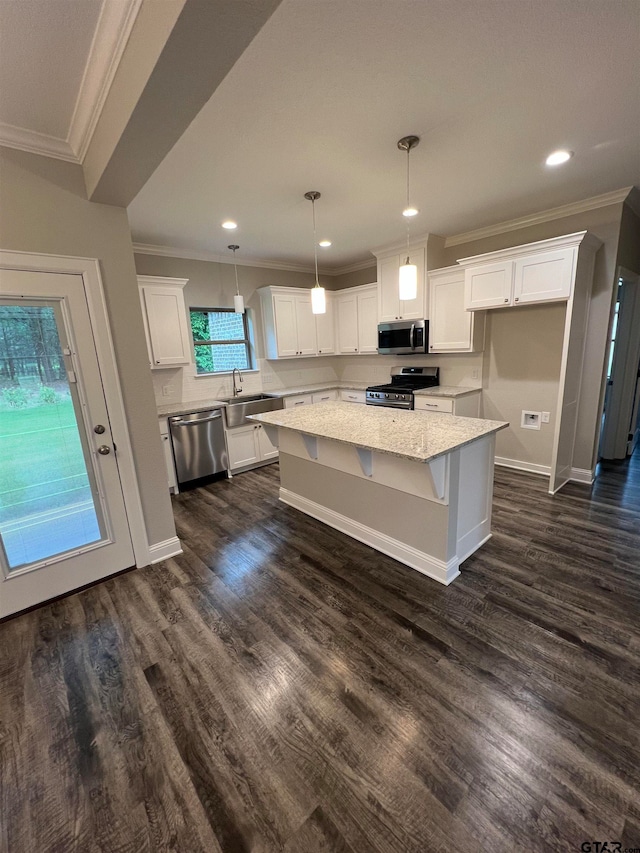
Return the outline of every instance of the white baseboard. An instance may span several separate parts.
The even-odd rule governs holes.
[[[571,468],[570,477],[571,481],[585,484],[592,485],[595,479],[595,472],[589,469]]]
[[[495,459],[495,465],[524,471],[550,477],[551,469],[549,465],[541,465],[536,463],[532,463],[496,456]]]
[[[433,557],[319,504],[284,488],[280,488],[279,495],[281,501],[357,540],[362,542],[437,581],[448,586],[459,574],[459,561],[456,557],[446,562]]]
[[[177,536],[149,546],[149,564],[154,564],[182,553],[181,543]]]

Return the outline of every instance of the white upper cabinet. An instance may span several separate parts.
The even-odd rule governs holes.
[[[267,287],[260,290],[263,316],[267,357],[273,359],[316,355],[317,351],[315,315],[311,311],[311,298],[309,289]]]
[[[386,253],[378,257],[378,322],[385,322],[398,320],[423,319],[427,316],[426,312],[425,251],[424,247],[413,248],[410,254],[410,261],[417,266],[417,297],[413,300],[403,301],[399,300],[399,268],[406,260],[406,252]]]
[[[576,269],[577,247],[571,244],[571,236],[561,237],[470,258],[461,259],[457,262],[465,268],[465,308],[470,311],[556,301],[566,301],[571,298]]]
[[[326,313],[315,315],[317,347],[318,355],[330,355],[335,354],[336,348],[335,315],[333,293],[326,291]]]
[[[378,299],[377,286],[373,284],[348,289],[336,294],[338,352],[342,354],[364,354],[377,352],[377,320]]]
[[[179,279],[149,276],[138,276],[138,281],[150,366],[154,369],[187,365],[191,363],[191,344],[183,291],[188,279]]]
[[[450,352],[478,352],[484,350],[484,338],[485,316],[483,312],[477,313],[465,310],[465,275],[462,267],[456,266],[433,271],[428,274],[429,294],[429,353]]]

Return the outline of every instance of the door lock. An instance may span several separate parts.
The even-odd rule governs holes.
[[[102,435],[105,431],[105,427],[101,424],[97,424],[94,428],[94,433]]]
[[[101,455],[109,455],[111,451],[111,448],[107,445],[102,445],[97,448],[97,452]]]

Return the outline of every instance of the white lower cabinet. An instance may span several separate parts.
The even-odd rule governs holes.
[[[414,409],[417,411],[426,411],[446,413],[462,417],[480,417],[480,405],[481,393],[479,389],[477,392],[470,393],[463,396],[457,397],[428,396],[416,395],[414,399]]]
[[[338,392],[334,389],[329,390],[321,392],[315,392],[312,396],[312,400],[313,404],[322,402],[335,401],[338,399]]]
[[[345,402],[357,403],[361,404],[365,404],[366,400],[366,395],[365,391],[356,390],[352,390],[340,390],[340,399]]]
[[[231,472],[246,468],[253,467],[266,462],[274,461],[278,456],[278,450],[269,439],[261,424],[254,424],[226,430],[227,447],[229,458],[229,466]]]
[[[313,398],[312,394],[308,394],[304,395],[299,395],[286,397],[284,400],[284,408],[291,408],[298,407],[302,405],[307,405],[313,403]]]
[[[172,447],[167,418],[159,418],[159,426],[165,458],[168,484],[170,492],[174,493],[178,493],[178,487]]]

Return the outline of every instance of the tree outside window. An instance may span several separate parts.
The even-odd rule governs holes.
[[[196,370],[197,374],[231,372],[235,367],[244,370],[252,368],[247,314],[236,314],[233,309],[217,308],[190,308],[190,322],[193,335]]]

